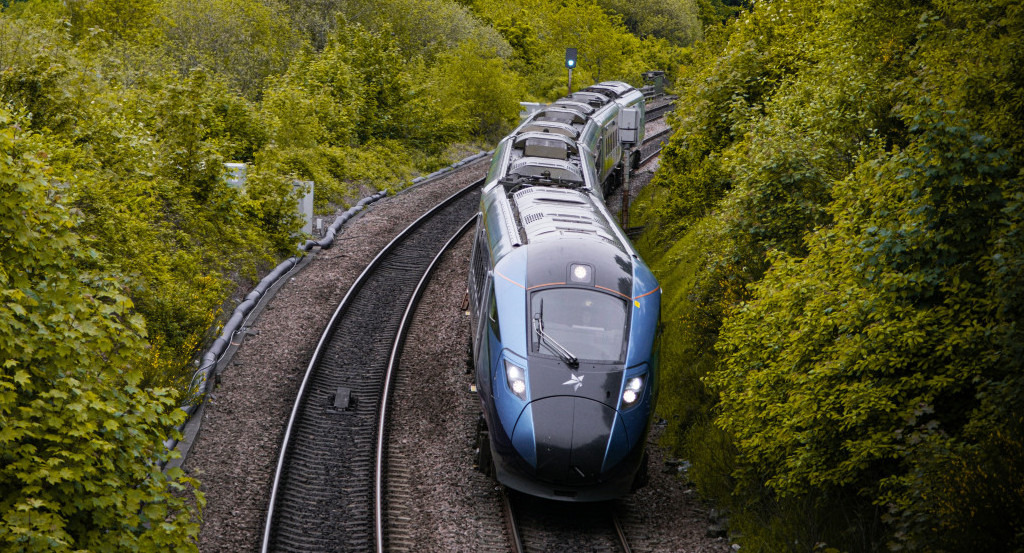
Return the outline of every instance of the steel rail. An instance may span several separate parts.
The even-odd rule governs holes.
[[[508,529],[510,542],[511,542],[513,553],[524,553],[525,551],[519,531],[518,524],[516,520],[515,511],[509,491],[505,486],[500,486],[503,505],[506,517],[506,522]]]
[[[410,326],[421,296],[439,261],[462,236],[471,229],[477,218],[475,214],[454,234],[435,256],[420,279],[406,308],[399,326],[386,370],[378,420],[375,477],[375,522],[376,550],[380,553],[384,553],[383,510],[384,464],[387,409],[393,375],[401,357],[401,352]]]
[[[426,221],[460,198],[483,185],[485,179],[481,179],[452,195],[413,222],[394,239],[385,246],[355,280],[336,309],[319,341],[305,373],[286,427],[273,480],[261,548],[261,553],[268,553],[273,528],[275,509],[283,473],[287,462],[287,456],[295,425],[304,401],[311,376],[321,360],[325,347],[329,342],[339,320],[348,308],[350,301],[359,292],[387,254],[416,230]]]
[[[612,520],[620,545],[622,548],[624,553],[631,553],[631,549],[628,541],[626,537],[625,532],[617,514],[613,510],[612,516]]]
[[[650,122],[662,118],[666,113],[674,108],[675,99],[674,97],[665,103],[653,108],[646,110],[648,116],[647,121]]]
[[[654,158],[660,155],[662,148],[660,146],[650,154],[642,158],[637,167],[642,167],[648,163]],[[672,129],[666,129],[648,137],[644,144],[650,144],[672,132]]]

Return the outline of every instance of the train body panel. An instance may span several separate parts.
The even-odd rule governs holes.
[[[637,481],[657,389],[657,349],[660,318],[660,288],[602,202],[608,177],[623,167],[618,125],[623,109],[640,110],[642,127],[642,94],[622,83],[600,83],[537,111],[497,146],[482,197],[469,281],[473,330],[473,352],[480,403],[487,426],[496,479],[507,486],[541,497],[572,501],[596,501],[627,494]]]

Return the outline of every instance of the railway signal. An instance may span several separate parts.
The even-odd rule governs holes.
[[[568,70],[568,93],[572,95],[572,72],[577,62],[577,48],[567,48],[565,56],[565,65]]]

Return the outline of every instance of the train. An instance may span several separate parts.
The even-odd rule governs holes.
[[[660,285],[606,207],[603,199],[638,159],[645,119],[644,94],[624,82],[602,82],[568,95],[529,114],[514,131],[496,146],[482,191],[468,278],[472,366],[482,413],[477,434],[477,466],[508,488],[546,499],[581,502],[602,501],[622,497],[647,483],[646,444],[657,398],[661,299]]]

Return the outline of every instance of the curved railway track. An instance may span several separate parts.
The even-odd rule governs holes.
[[[261,551],[385,551],[388,547],[385,509],[387,418],[387,403],[392,377],[401,352],[405,329],[433,265],[448,246],[469,227],[478,207],[481,180],[457,193],[413,223],[374,259],[352,286],[332,317],[307,369],[287,427],[273,483]],[[521,526],[515,514],[514,501],[534,501],[530,498],[511,499],[506,495],[506,522],[514,551],[631,551],[611,505],[581,509],[593,519],[585,525],[577,515],[569,525],[555,525],[532,516]],[[668,129],[648,137],[643,146],[641,166],[658,154]],[[653,110],[651,120],[659,119],[672,104],[668,103]]]
[[[402,350],[417,304],[435,267],[443,254],[447,252],[456,241],[471,229],[476,220],[475,216],[467,221],[441,249],[424,272],[415,289],[403,315],[385,373],[381,405],[378,421],[377,444],[375,452],[374,495],[375,533],[376,552],[383,553],[386,549],[386,530],[384,524],[385,505],[384,500],[385,484],[386,440],[388,432],[388,407],[392,380],[398,368]]]
[[[664,101],[650,107],[646,111],[646,117],[648,123],[663,117],[666,113],[674,108],[676,96],[664,97]]]
[[[476,214],[482,180],[457,193],[413,223],[375,258],[352,286],[332,317],[307,369],[287,427],[273,483],[261,551],[363,551],[372,549],[377,541],[374,520],[374,450],[390,352],[396,351],[395,340],[417,283],[444,244]]]

